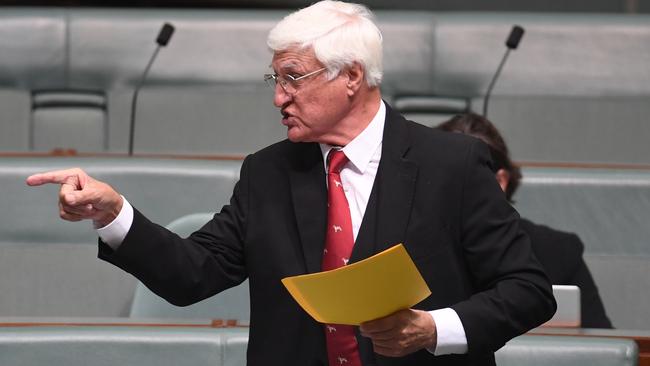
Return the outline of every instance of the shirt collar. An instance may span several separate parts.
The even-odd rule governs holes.
[[[386,109],[383,99],[377,112],[367,127],[358,135],[344,147],[342,149],[346,156],[353,165],[360,173],[364,173],[377,149],[382,144],[384,125],[385,125]],[[320,143],[320,146],[323,157],[323,161],[326,162],[326,158],[329,152],[334,146]]]

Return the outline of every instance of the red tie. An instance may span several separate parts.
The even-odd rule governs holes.
[[[340,178],[340,171],[349,160],[341,150],[331,150],[328,156],[328,225],[326,233],[322,266],[322,270],[331,270],[346,265],[350,257],[354,243],[350,211],[349,207]],[[325,331],[329,366],[361,366],[357,343],[353,325],[325,324]]]

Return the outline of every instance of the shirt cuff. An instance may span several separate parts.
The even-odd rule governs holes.
[[[456,311],[450,308],[445,308],[428,312],[433,318],[436,325],[437,336],[437,340],[435,349],[426,348],[429,352],[437,356],[451,354],[463,354],[467,353],[467,340],[463,325]]]
[[[117,250],[128,233],[133,222],[134,213],[133,208],[123,195],[123,202],[122,209],[114,220],[107,225],[101,228],[97,228],[96,230],[101,240],[114,250]]]

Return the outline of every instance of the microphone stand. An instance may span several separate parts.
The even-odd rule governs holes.
[[[489,85],[484,99],[483,108],[483,117],[487,118],[489,99],[491,95],[492,90],[512,49],[513,50],[517,48],[525,31],[521,26],[514,25],[505,43],[507,48],[505,53]]]
[[[147,65],[142,76],[135,89],[133,95],[131,105],[130,125],[129,144],[128,155],[131,156],[133,155],[134,140],[135,124],[135,118],[137,102],[138,95],[140,90],[144,83],[151,67],[159,51],[162,46],[158,44]]]
[[[494,74],[492,79],[488,87],[484,101],[483,108],[483,117],[487,118],[488,105],[491,92],[495,84],[508,57],[511,50],[512,49],[508,48],[502,59],[495,74]]]

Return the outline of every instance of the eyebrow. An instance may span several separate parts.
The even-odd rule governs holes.
[[[286,64],[280,65],[279,69],[286,72],[286,71],[298,68],[300,67],[300,65],[295,63],[288,63]],[[271,68],[273,68],[272,66],[271,64]]]

